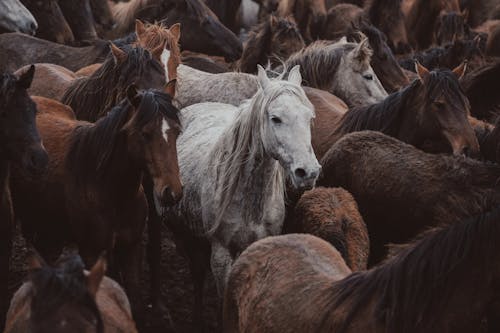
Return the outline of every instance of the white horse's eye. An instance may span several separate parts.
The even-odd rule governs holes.
[[[272,115],[271,119],[273,123],[278,124],[282,123],[282,121],[279,117],[273,116]]]

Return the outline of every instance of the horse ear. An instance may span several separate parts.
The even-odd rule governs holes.
[[[275,16],[277,15],[271,14],[269,20],[270,18],[270,25],[273,27],[277,26],[278,22],[278,18]]]
[[[369,65],[373,52],[370,47],[369,44],[368,38],[361,33],[363,37],[361,41],[353,51],[354,53],[354,58],[361,64],[365,65],[365,64]]]
[[[181,24],[179,23],[175,23],[177,24],[172,25],[169,30],[171,34],[172,34],[174,38],[176,43],[178,43],[180,39],[181,33]]]
[[[124,62],[126,58],[126,53],[115,45],[114,43],[111,43],[110,46],[111,51],[116,65],[117,64]]]
[[[47,266],[47,265],[44,259],[33,249],[32,248],[31,253],[28,258],[28,264],[29,270],[34,270],[42,268]]]
[[[107,261],[103,253],[91,269],[87,276],[86,275],[86,280],[87,288],[90,294],[95,298],[101,282],[105,274],[107,266]]]
[[[143,37],[146,31],[145,25],[144,24],[141,20],[137,19],[136,18],[135,25],[135,31],[137,36],[137,40],[140,41]]]
[[[429,75],[429,70],[422,65],[417,61],[415,61],[415,69],[418,76],[421,82],[425,82],[424,81]]]
[[[302,77],[300,71],[300,65],[297,65],[293,67],[289,73],[288,77],[288,81],[299,86],[301,85],[302,81]]]
[[[461,79],[465,74],[467,67],[467,61],[465,61],[463,62],[452,71],[456,76],[459,79]]]
[[[347,44],[348,42],[347,38],[348,37],[344,36],[336,43],[339,44]]]
[[[18,80],[17,84],[21,87],[25,89],[29,89],[31,85],[34,76],[35,70],[35,66],[32,64],[26,71],[20,74]]]
[[[176,79],[172,79],[166,84],[165,88],[165,92],[173,98],[174,98],[175,94],[176,84]]]
[[[136,108],[138,108],[140,104],[141,100],[141,99],[136,86],[135,84],[130,84],[132,85],[129,85],[126,92],[127,94],[127,98],[131,105],[132,105]]]
[[[257,65],[258,71],[258,79],[259,83],[263,90],[264,90],[268,87],[270,82],[269,78],[268,78],[265,70],[261,65]]]
[[[468,23],[469,15],[469,9],[467,8],[463,10],[461,14],[463,18],[464,23]]]

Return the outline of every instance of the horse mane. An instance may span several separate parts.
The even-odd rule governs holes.
[[[94,124],[87,124],[77,127],[72,136],[69,150],[66,160],[66,169],[73,175],[72,179],[77,186],[81,187],[90,186],[97,184],[107,186],[110,176],[114,171],[111,167],[111,158],[124,138],[121,134],[121,130],[130,118],[133,106],[129,103],[128,99],[124,99],[104,117],[100,119]],[[134,128],[141,128],[153,121],[160,116],[168,117],[180,125],[178,110],[173,106],[171,97],[167,94],[157,91],[149,90],[141,93],[141,102],[134,118],[135,124]]]
[[[48,266],[33,270],[29,275],[29,279],[33,285],[34,291],[32,295],[31,306],[31,315],[34,320],[43,321],[52,311],[56,310],[68,302],[81,305],[88,309],[97,319],[96,325],[96,329],[98,333],[104,332],[102,317],[97,305],[94,299],[89,292],[86,286],[84,271],[84,263],[78,254],[72,254],[58,260],[56,269]]]
[[[419,105],[407,103],[408,100],[414,100],[416,95],[422,86],[420,80],[414,80],[410,85],[399,91],[392,93],[381,102],[367,106],[354,107],[342,116],[338,128],[335,130],[334,135],[343,135],[348,133],[366,130],[372,130],[379,131],[390,136],[396,137],[403,112],[417,112],[413,109]]]
[[[165,72],[161,64],[155,60],[149,51],[140,47],[135,47],[127,46],[122,49],[127,53],[126,59],[117,64],[113,54],[110,52],[102,66],[88,78],[82,78],[78,79],[67,89],[62,98],[62,102],[72,107],[75,111],[77,118],[91,121],[95,121],[103,115],[121,100],[125,97],[126,88],[131,84],[150,66],[156,66],[159,72]]]
[[[264,145],[262,135],[266,121],[266,111],[272,101],[282,94],[288,94],[298,97],[301,102],[312,110],[313,108],[303,90],[299,87],[286,81],[278,79],[272,79],[265,93],[261,87],[251,100],[245,101],[240,107],[240,112],[236,119],[227,131],[227,134],[222,136],[215,146],[211,160],[217,167],[216,185],[214,194],[215,198],[217,216],[208,233],[212,234],[216,232],[235,195],[240,180],[242,176],[242,165],[248,161],[260,162],[265,154]],[[240,208],[246,221],[260,221],[263,213],[260,208],[265,197],[252,197],[261,201],[246,200]],[[282,167],[278,165],[270,183],[272,194],[284,197],[285,193],[285,186],[284,173]]]
[[[445,227],[437,227],[426,233],[424,238],[400,249],[399,253],[379,266],[367,272],[355,273],[333,285],[332,289],[334,301],[333,309],[349,303],[346,316],[337,332],[346,332],[353,317],[375,297],[375,317],[386,326],[386,332],[404,332],[409,333],[430,332],[447,306],[446,302],[458,282],[449,275],[459,275],[465,267],[474,263],[474,267],[487,267],[488,256],[484,253],[494,253],[497,246],[497,240],[500,230],[500,211],[498,207],[492,211],[477,217],[458,222]]]
[[[359,45],[356,43],[345,43],[341,42],[333,43],[329,41],[317,41],[292,55],[285,63],[287,68],[291,68],[296,65],[300,65],[302,77],[306,85],[316,87],[320,89],[328,89],[328,86],[338,70],[342,58],[347,54],[355,49]],[[372,50],[367,45],[366,53],[370,55],[364,61],[362,66],[370,66]]]

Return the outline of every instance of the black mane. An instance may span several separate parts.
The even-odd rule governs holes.
[[[333,308],[339,307],[346,303],[352,304],[347,314],[345,322],[338,332],[345,332],[355,314],[375,297],[375,315],[386,327],[386,332],[396,333],[431,332],[441,314],[446,308],[446,302],[456,287],[457,282],[450,276],[458,275],[465,266],[486,267],[489,254],[495,254],[500,230],[500,206],[489,213],[467,220],[458,222],[446,227],[438,227],[426,233],[423,238],[403,248],[399,253],[371,271],[356,273],[333,285],[334,301]]]
[[[59,260],[56,268],[46,266],[32,271],[29,278],[33,285],[34,291],[31,303],[31,315],[33,320],[40,322],[62,306],[69,303],[77,304],[86,308],[96,317],[96,329],[98,333],[104,332],[102,318],[100,312],[94,299],[89,292],[87,288],[84,273],[84,265],[82,260],[79,255],[73,254]]]

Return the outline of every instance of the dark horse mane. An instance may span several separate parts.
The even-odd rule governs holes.
[[[104,332],[102,317],[97,305],[94,299],[89,292],[86,286],[84,271],[84,263],[78,254],[73,254],[58,260],[56,269],[47,266],[33,270],[30,274],[29,280],[31,281],[36,292],[33,293],[31,304],[31,314],[32,318],[38,321],[43,321],[52,311],[56,310],[68,302],[81,305],[88,309],[97,318],[96,329],[98,333]]]
[[[386,324],[386,332],[396,333],[431,332],[435,322],[446,308],[446,300],[451,296],[451,292],[456,286],[456,282],[448,276],[453,273],[458,275],[465,265],[474,263],[474,267],[486,267],[488,255],[483,253],[494,253],[497,246],[497,238],[500,232],[500,209],[498,207],[491,212],[478,217],[458,222],[445,227],[438,227],[426,232],[424,237],[409,245],[402,248],[398,254],[379,266],[367,272],[354,273],[345,279],[334,284],[332,290],[335,301],[332,307],[336,308],[346,303],[351,304],[341,329],[335,332],[345,332],[356,313],[376,296],[375,315],[380,322]]]
[[[126,59],[117,63],[111,51],[102,65],[91,77],[79,79],[69,87],[62,98],[62,102],[72,107],[76,114],[78,119],[96,121],[121,100],[125,97],[126,88],[136,80],[149,66],[156,66],[160,72],[164,71],[160,63],[156,61],[148,50],[138,47],[125,46],[123,49],[127,54]]]
[[[421,94],[423,85],[419,79],[414,80],[410,85],[399,91],[392,93],[381,102],[367,106],[353,108],[343,115],[339,125],[333,134],[345,134],[358,131],[367,130],[379,131],[390,136],[396,137],[398,133],[401,120],[404,113],[416,113],[416,108],[426,101],[433,101],[442,94],[451,96],[453,103],[462,103],[457,107],[462,107],[469,104],[457,79],[453,77],[452,71],[439,69],[429,73],[429,78],[426,84],[425,94]]]
[[[73,134],[68,155],[66,159],[66,167],[73,175],[75,184],[81,186],[96,184],[105,185],[114,171],[111,167],[111,158],[124,139],[120,132],[130,118],[130,113],[134,107],[130,103],[128,99],[124,99],[104,117],[100,119],[94,124],[87,124],[78,127]],[[173,107],[171,98],[167,93],[151,90],[140,93],[142,97],[135,118],[135,128],[141,128],[161,116],[169,118],[180,125],[177,108]]]

